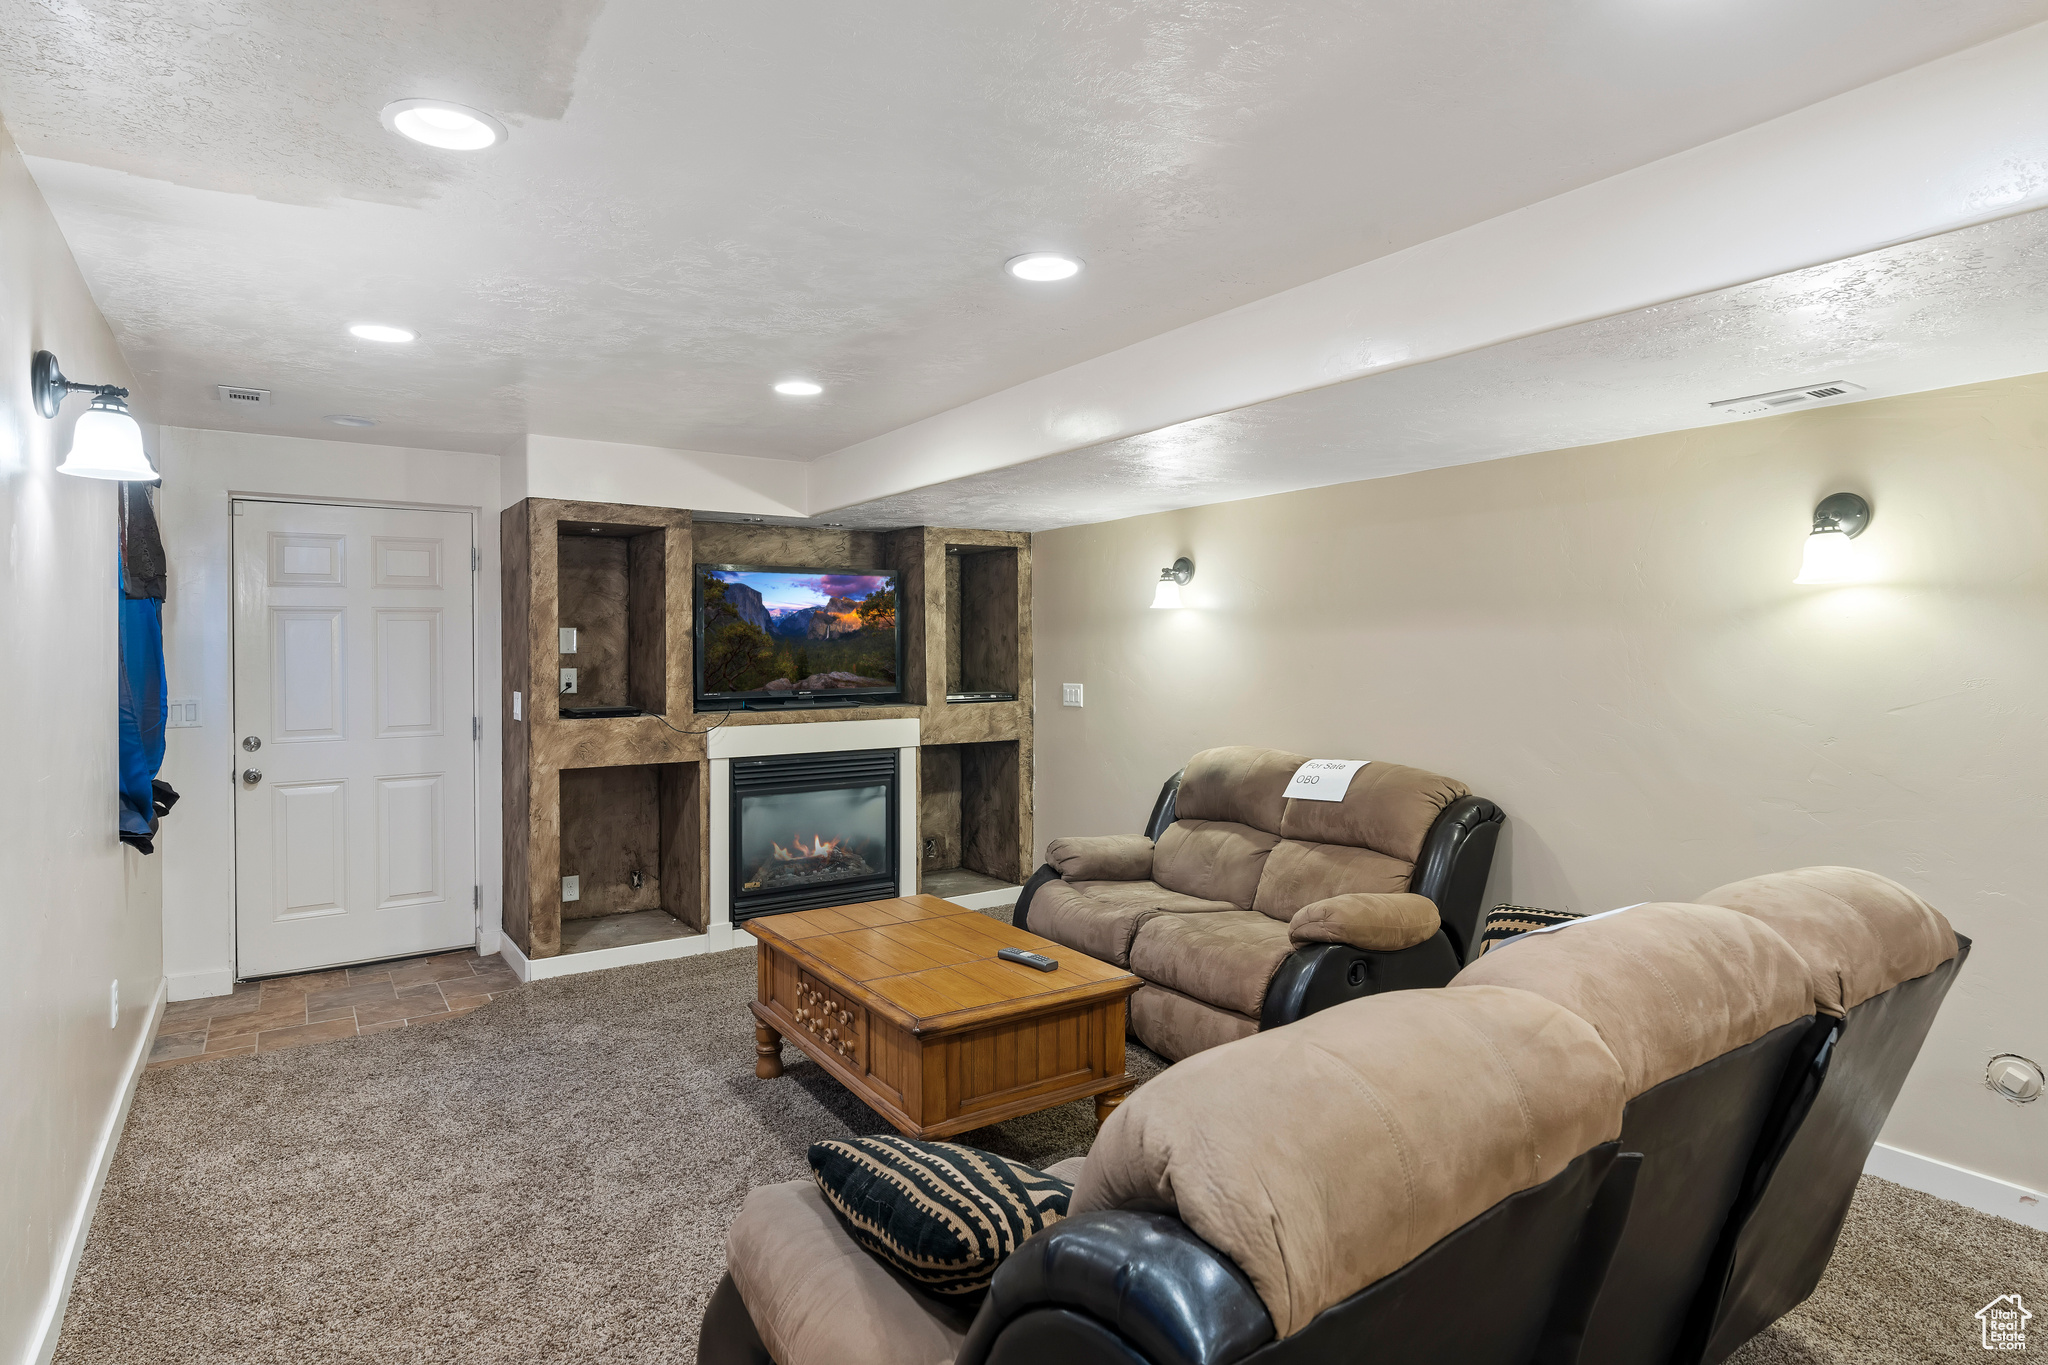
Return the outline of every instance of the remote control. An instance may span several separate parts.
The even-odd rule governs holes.
[[[1026,950],[1010,947],[999,948],[998,957],[1005,960],[1019,963],[1043,972],[1051,972],[1058,968],[1057,960]]]

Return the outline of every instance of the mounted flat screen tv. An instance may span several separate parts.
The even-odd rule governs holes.
[[[897,575],[893,569],[810,569],[741,565],[698,565],[696,571],[696,695],[699,702],[736,703],[835,699],[870,700],[900,698],[901,653],[897,621]]]

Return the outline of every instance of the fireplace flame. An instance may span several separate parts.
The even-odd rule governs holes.
[[[800,833],[793,837],[793,849],[786,848],[778,842],[771,842],[774,859],[781,861],[792,861],[823,856],[837,849],[839,841],[827,841],[814,835],[808,844]]]

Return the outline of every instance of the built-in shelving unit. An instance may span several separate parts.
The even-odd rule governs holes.
[[[505,705],[505,934],[534,974],[647,959],[743,944],[711,916],[711,769],[705,735],[714,727],[825,724],[854,720],[916,717],[922,744],[917,765],[920,886],[953,896],[995,891],[1022,881],[1031,847],[1030,541],[1025,533],[918,527],[884,531],[773,525],[662,508],[535,499],[516,504],[501,515],[506,689],[521,693],[521,720]],[[902,705],[700,713],[693,708],[692,585],[699,564],[736,563],[802,568],[886,567],[898,572]],[[630,706],[652,714],[593,718],[563,717],[560,706]],[[1016,700],[947,701],[960,692],[1010,693]],[[576,694],[560,696],[561,671],[576,669]],[[566,876],[578,878],[576,901],[562,899]],[[565,629],[575,630],[575,654],[563,653]]]

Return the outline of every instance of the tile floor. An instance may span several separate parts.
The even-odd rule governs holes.
[[[168,1066],[275,1050],[433,1022],[464,1014],[519,983],[513,971],[498,957],[481,958],[472,949],[238,984],[231,995],[168,1004],[153,1047],[149,1066]]]

